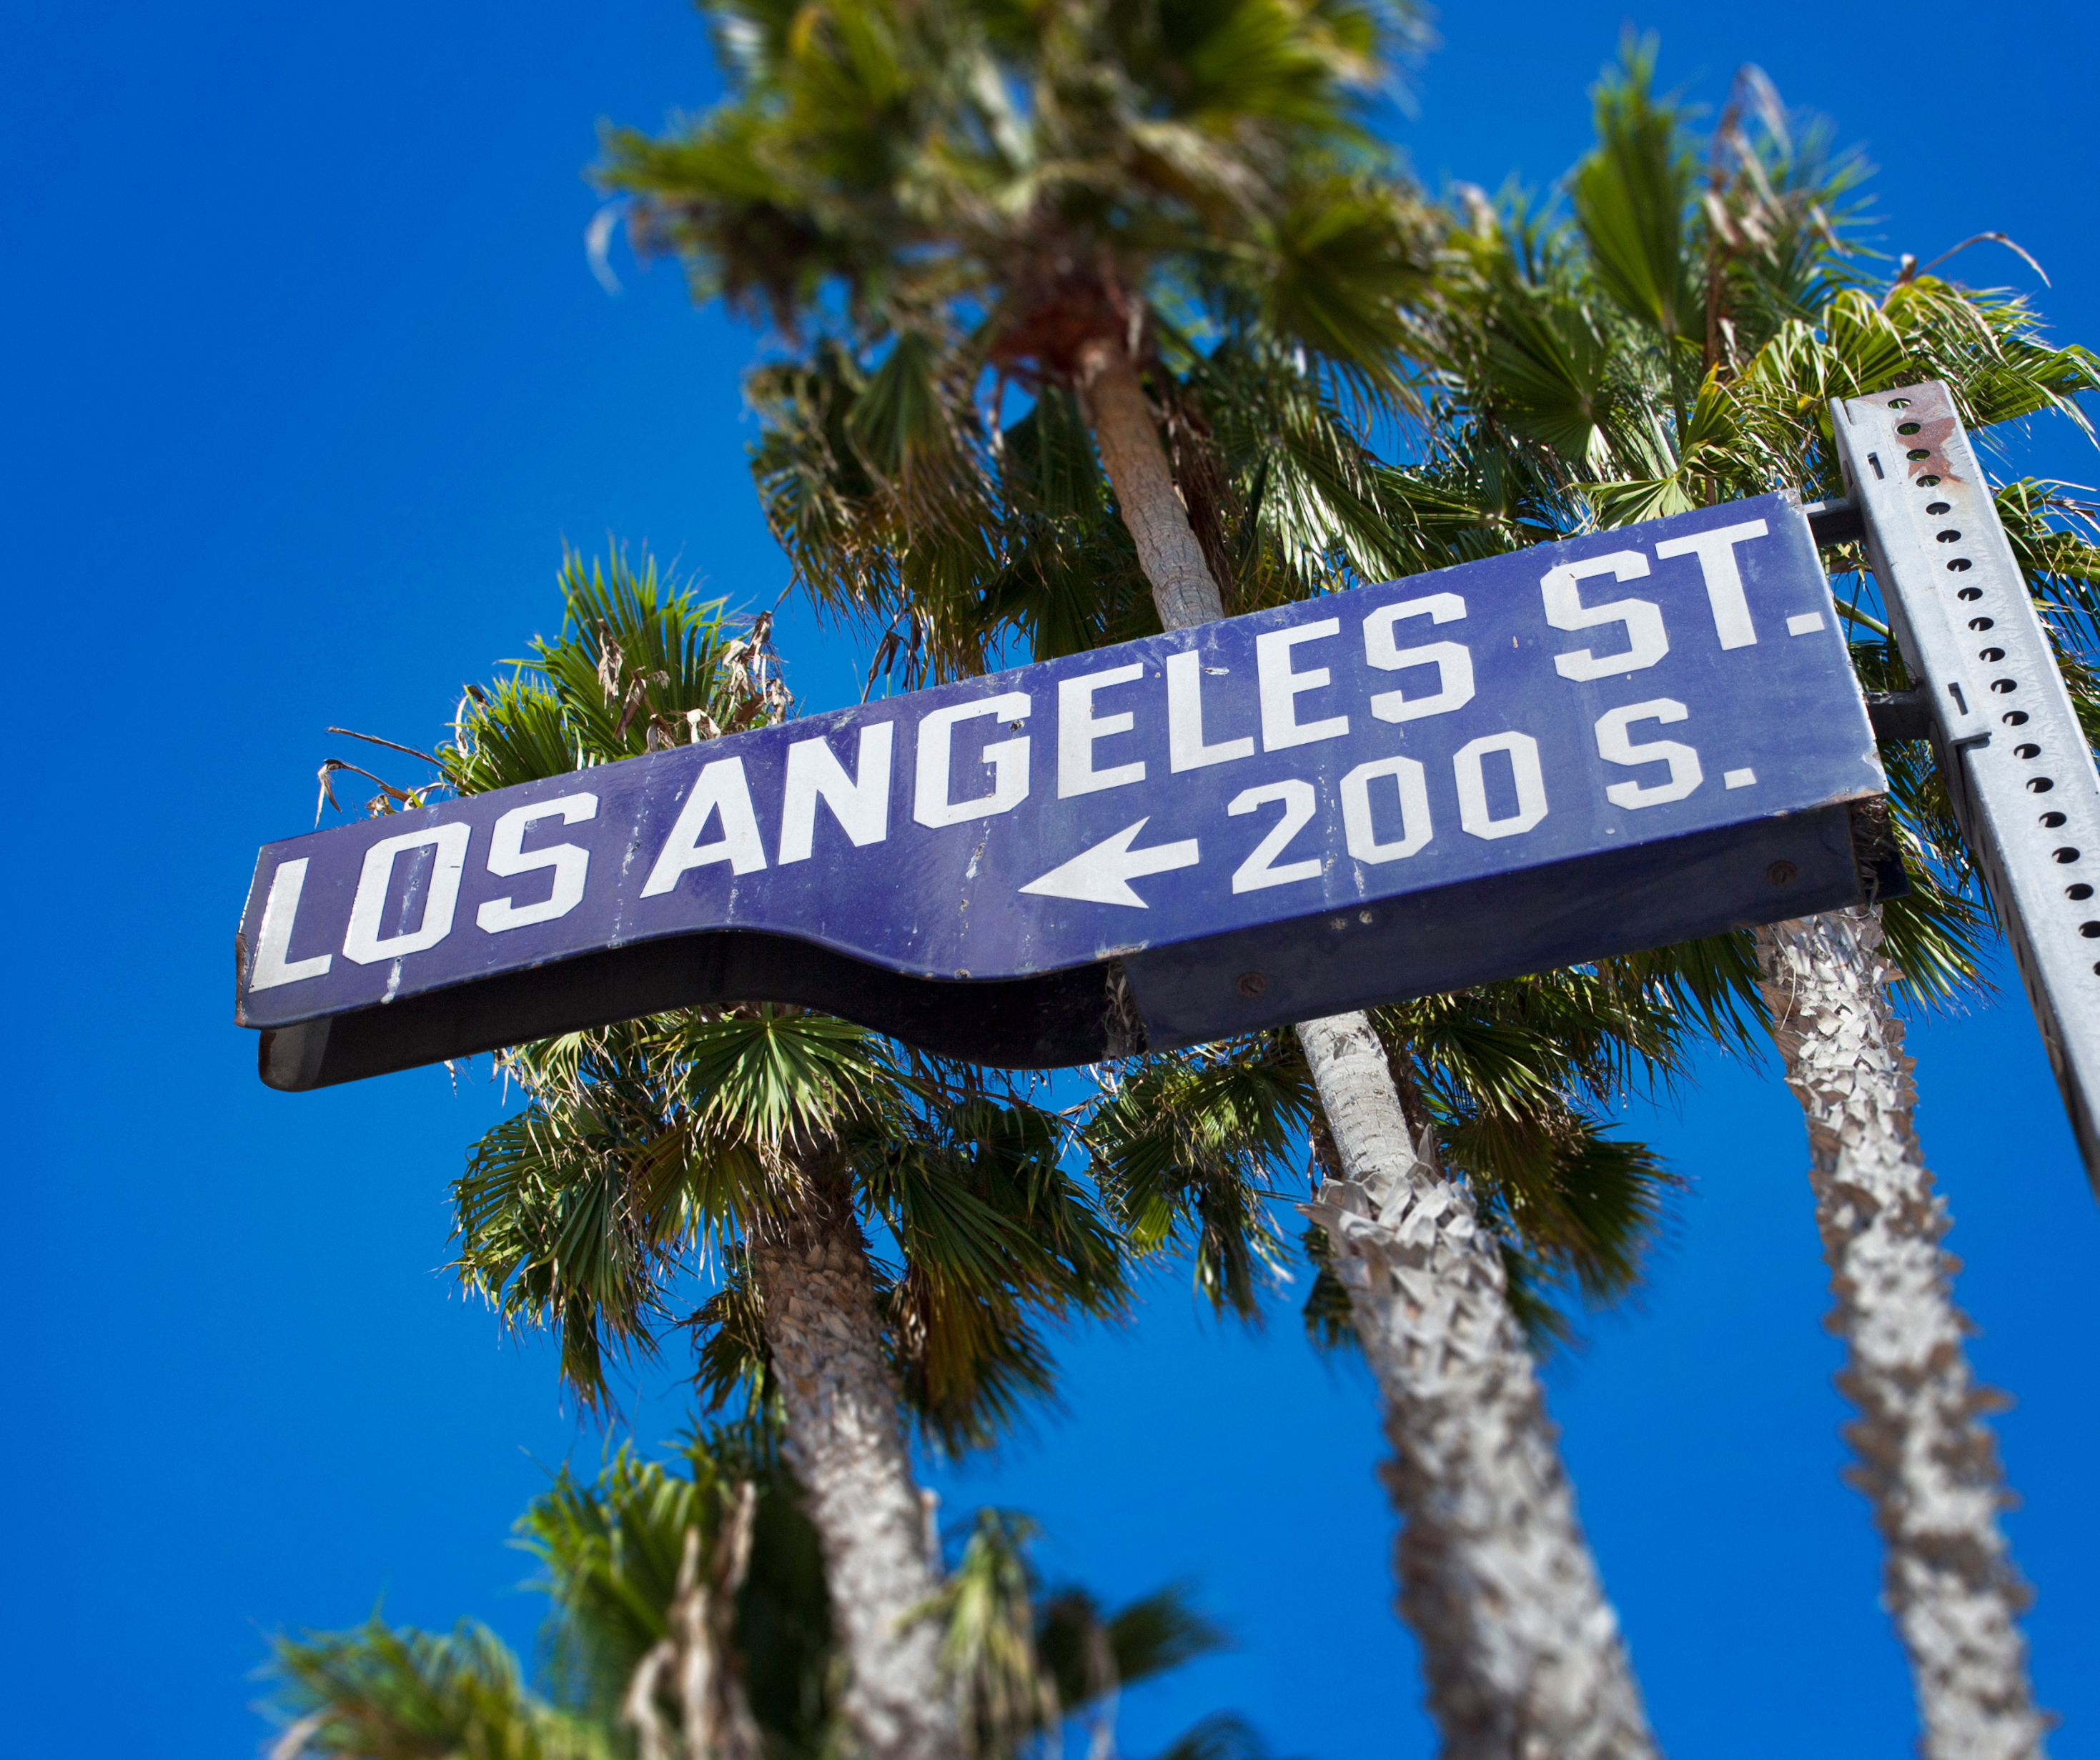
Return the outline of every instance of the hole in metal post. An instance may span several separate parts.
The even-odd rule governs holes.
[[[1908,451],[1906,455],[1907,459],[1912,461],[1926,460],[1931,456],[1929,448],[1914,448]]]
[[[2042,794],[2052,791],[2054,785],[2053,779],[2044,777],[2029,778],[2026,785],[2027,790],[2032,793]]]
[[[1988,663],[1995,663],[2005,658],[2005,649],[1995,647],[1988,647],[1979,651],[1979,658]]]
[[[2078,882],[2066,888],[2066,897],[2073,901],[2082,901],[2091,897],[2094,889],[2089,883]]]
[[[1797,878],[1798,871],[1797,865],[1790,860],[1784,859],[1772,862],[1764,872],[1767,882],[1775,887],[1782,887],[1791,884]]]
[[[2067,822],[2066,815],[2060,812],[2052,811],[2039,815],[2038,822],[2042,827],[2051,829],[2060,829]],[[2075,859],[2076,851],[2070,858],[2059,856],[2060,860]]]
[[[2052,859],[2060,864],[2068,864],[2076,861],[2080,856],[2080,852],[2076,847],[2066,846],[2059,847],[2052,851]]]
[[[2002,724],[2015,727],[2024,725],[2030,718],[2026,712],[2015,710],[2001,715]]]
[[[1235,989],[1239,995],[1250,999],[1259,997],[1266,990],[1266,982],[1264,975],[1256,970],[1241,974],[1235,981]]]
[[[1958,542],[1962,535],[1958,530],[1949,528],[1942,530],[1936,535],[1937,541],[1943,543]]]
[[[1939,485],[1941,480],[1937,475],[1926,474],[1914,479],[1916,486],[1923,488],[1935,486]]]
[[[1994,620],[1988,617],[1979,617],[1970,620],[1969,627],[1974,631],[1982,631],[1989,630],[1994,627]]]
[[[1907,398],[1899,397],[1888,399],[1888,407],[1900,409],[1910,407],[1912,400]]]
[[[2001,694],[2008,694],[2018,690],[2017,682],[2008,679],[1999,679],[1992,681],[1989,688],[1995,693]]]
[[[1949,570],[1957,572],[1965,571],[1970,569],[1972,565],[1970,560],[1965,557],[1957,557],[1951,560],[1947,565]]]
[[[1972,587],[1961,589],[1957,596],[1961,601],[1972,602],[1982,598],[1982,589]]]
[[[2042,749],[2038,744],[2029,742],[2022,744],[2015,747],[2015,755],[2023,759],[2032,759],[2040,755]]]
[[[2079,933],[2086,939],[2100,939],[2100,921],[2089,920],[2079,925]]]
[[[1935,501],[1928,505],[1926,511],[1929,516],[1937,516],[1943,515],[1951,511],[1951,504],[1944,501]]]

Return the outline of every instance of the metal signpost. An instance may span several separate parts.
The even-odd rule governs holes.
[[[2044,1039],[2089,1176],[2100,1181],[2100,1136],[2095,1124],[2100,1076],[2100,775],[1948,389],[1936,381],[1833,403],[1833,427],[1850,497],[1908,669],[1921,686],[1930,736],[1963,834],[1983,869]]]
[[[1808,521],[1793,499],[1770,495],[272,843],[262,851],[240,932],[237,1019],[262,1031],[262,1076],[279,1089],[310,1089],[675,1006],[739,998],[816,1005],[933,1049],[988,1063],[1046,1067],[1177,1045],[1829,908],[1901,888],[1880,804],[1886,782]]]

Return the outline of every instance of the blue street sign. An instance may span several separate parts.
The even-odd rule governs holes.
[[[933,1049],[998,1065],[1053,1065],[1181,1045],[1835,906],[1901,887],[1874,806],[1886,784],[1815,546],[1798,504],[1775,495],[1467,565],[284,841],[262,850],[240,934],[237,1019],[263,1031],[262,1076],[279,1088],[309,1088],[672,1007],[735,999],[798,1003],[840,1013]]]

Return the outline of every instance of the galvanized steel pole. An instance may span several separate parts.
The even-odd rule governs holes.
[[[1832,403],[1833,425],[1850,500],[1861,517],[1867,552],[1903,656],[1929,707],[1929,731],[1956,815],[1992,893],[2062,1092],[2089,1177],[2100,1189],[2100,773],[1947,386],[1930,382]]]

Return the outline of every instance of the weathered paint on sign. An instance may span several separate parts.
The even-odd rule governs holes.
[[[1647,946],[1859,899],[1878,883],[1855,844],[1857,812],[1886,785],[1824,574],[1800,508],[1777,495],[1580,539],[275,843],[262,851],[241,929],[237,1019],[265,1031],[264,1079],[285,1088],[318,1085],[663,1008],[735,997],[821,1006],[983,1063],[1052,1065],[1168,1045]]]

